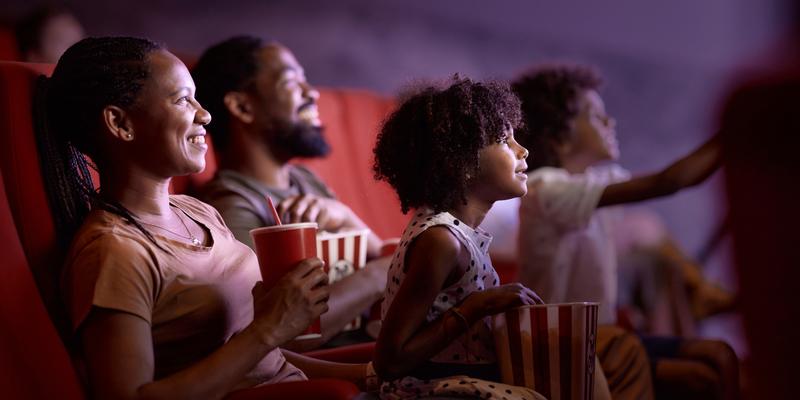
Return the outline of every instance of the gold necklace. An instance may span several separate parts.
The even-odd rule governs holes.
[[[188,228],[188,227],[180,216],[171,206],[170,208],[178,219],[180,220],[189,235],[190,236],[185,236],[166,228],[156,224],[146,222],[138,218],[134,218],[139,222],[143,224],[148,225],[162,229],[173,234],[182,238],[188,239],[192,241],[195,246],[201,246],[201,241],[194,236]]]

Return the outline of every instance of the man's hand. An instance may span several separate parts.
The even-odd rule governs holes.
[[[351,209],[339,201],[332,199],[309,194],[291,196],[286,198],[277,205],[277,211],[283,223],[316,222],[320,230],[335,231],[343,227],[348,227],[352,225],[354,215]]]

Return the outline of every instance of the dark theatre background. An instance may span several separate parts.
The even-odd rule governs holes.
[[[364,0],[284,0],[267,2],[254,0],[195,0],[118,2],[92,0],[67,2],[90,35],[139,35],[163,42],[189,61],[195,58],[209,45],[243,32],[277,40],[289,46],[305,68],[309,81],[316,86],[366,88],[389,95],[410,78],[463,72],[470,76],[510,78],[525,65],[546,59],[595,64],[610,83],[602,93],[608,112],[615,117],[622,156],[619,162],[634,173],[658,169],[696,146],[718,128],[725,99],[746,70],[752,72],[781,61],[781,51],[788,45],[793,14],[791,0],[677,0],[656,2],[575,0],[567,2],[508,0],[499,2],[454,0],[383,2]],[[693,255],[702,255],[728,214],[724,173],[716,173],[707,183],[668,198],[636,205],[655,210]],[[700,327],[702,335],[726,339],[743,359],[758,347],[747,345],[739,316],[728,314],[707,319]],[[739,290],[730,235],[725,236],[708,256],[705,269],[710,278],[733,290]],[[6,0],[0,3],[0,42],[4,45],[10,23],[40,1]],[[732,141],[736,157],[749,158],[748,145]],[[797,174],[780,175],[780,179],[796,183]],[[744,229],[739,213],[733,228]],[[761,127],[750,120],[747,130]],[[798,213],[786,204],[785,213]],[[9,57],[8,51],[0,51],[0,57]],[[743,185],[732,190],[741,194]],[[790,128],[780,130],[789,136]]]

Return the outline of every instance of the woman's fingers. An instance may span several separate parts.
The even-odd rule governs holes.
[[[316,271],[321,271],[324,266],[324,262],[317,257],[309,257],[297,263],[295,266],[287,275],[290,279],[295,279],[299,280],[303,279],[312,274]]]
[[[298,265],[294,272],[297,272],[292,276],[301,282],[300,285],[303,290],[310,290],[318,286],[326,286],[328,283],[328,275],[323,271],[324,262],[318,258],[314,257],[302,261]]]
[[[330,291],[327,286],[328,278],[322,268],[324,264],[320,259],[313,257],[301,261],[290,271],[269,291],[265,290],[260,281],[252,288],[256,318],[261,325],[272,331],[281,342],[289,340],[298,334],[323,313],[329,311],[327,302],[330,296]]]
[[[321,286],[311,290],[309,294],[309,299],[311,304],[318,304],[322,302],[327,302],[330,297],[330,289],[326,286]]]

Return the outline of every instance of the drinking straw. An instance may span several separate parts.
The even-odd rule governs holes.
[[[277,225],[282,225],[282,224],[279,217],[275,207],[271,199],[271,197],[268,197],[268,202],[270,206],[271,210]]]

